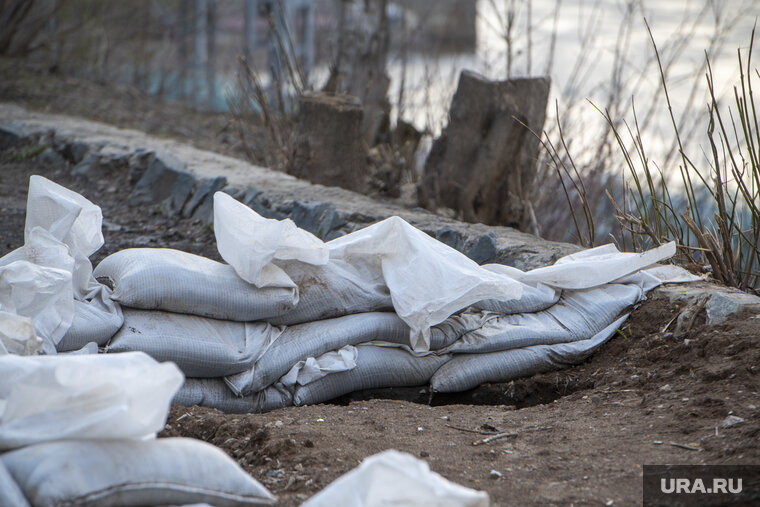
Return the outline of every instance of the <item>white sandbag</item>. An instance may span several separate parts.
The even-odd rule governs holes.
[[[120,306],[110,298],[111,291],[108,287],[98,284],[86,295],[84,300],[74,300],[74,317],[71,325],[62,339],[57,345],[57,350],[61,352],[72,351],[80,349],[89,343],[94,343],[98,346],[103,346],[116,334],[123,324],[123,316]]]
[[[108,346],[106,352],[143,351],[159,361],[173,361],[189,377],[221,377],[238,373],[250,369],[258,358],[281,333],[281,329],[264,322],[237,322],[212,319],[190,315],[123,308],[124,324]]]
[[[228,388],[223,379],[219,378],[188,378],[175,396],[173,403],[185,406],[200,406],[217,409],[226,413],[262,413],[292,405],[292,394],[283,388],[270,387],[259,392],[243,396],[237,396]]]
[[[105,258],[94,270],[95,277],[109,279],[114,288],[111,298],[125,306],[141,309],[190,314],[219,319],[245,322],[262,320],[282,314],[293,308],[298,300],[298,294],[294,283],[287,287],[258,288],[240,278],[231,266],[200,256],[172,249],[136,248],[119,251]]]
[[[368,278],[375,279],[381,276],[390,292],[395,312],[411,327],[411,345],[415,351],[428,351],[430,343],[430,327],[443,321],[451,315],[477,302],[492,299],[503,301],[521,298],[522,285],[509,276],[486,270],[460,252],[451,248],[410,225],[398,217],[392,217],[383,221],[329,242],[330,259],[340,259],[351,264],[361,261]]]
[[[217,409],[227,413],[250,413],[255,411],[255,395],[243,396],[239,397],[232,393],[221,378],[186,378],[184,383],[175,396],[173,402],[183,406],[200,406]]]
[[[23,357],[12,355],[0,355],[0,449],[10,449],[42,442],[65,439],[97,439],[144,438],[155,434],[163,428],[171,399],[183,380],[181,372],[171,363],[160,364],[144,353],[107,355],[63,355]]]
[[[449,360],[451,356],[433,354],[419,357],[401,348],[370,345],[358,345],[357,350],[356,367],[347,371],[331,374],[305,385],[298,386],[295,391],[294,404],[298,406],[320,403],[354,391],[386,387],[405,387],[425,385],[436,370]]]
[[[550,345],[540,345],[503,351],[480,354],[458,354],[436,371],[430,381],[431,391],[436,392],[459,392],[474,388],[486,382],[505,382],[521,377],[563,368],[582,362],[611,337],[622,324],[629,315],[624,315],[589,339]]]
[[[177,505],[207,503],[220,507],[275,504],[275,499],[267,489],[241,469],[237,463],[215,446],[199,440],[184,438],[168,438],[148,441],[63,441],[34,445],[3,454],[0,459],[33,506],[65,505],[96,506]]]
[[[35,355],[42,352],[43,340],[36,335],[32,321],[30,318],[2,311],[0,311],[0,355],[7,354],[14,354],[24,356],[31,355]]]
[[[449,481],[431,470],[426,462],[418,459],[409,454],[393,450],[387,450],[363,460],[359,466],[335,480],[324,489],[303,503],[301,507],[381,507],[393,505],[401,505],[409,507],[489,507],[489,498],[486,492],[473,490]]]
[[[16,482],[5,467],[0,459],[0,505],[10,507],[29,507],[30,505],[26,499],[26,497]]]
[[[99,352],[99,347],[97,343],[93,342],[89,342],[84,345],[80,348],[75,350],[60,352],[59,355],[97,355]]]
[[[557,304],[542,312],[505,315],[500,315],[488,312],[474,313],[466,313],[449,319],[452,328],[457,327],[453,332],[461,337],[443,351],[453,353],[486,353],[531,346],[570,342],[590,338],[614,321],[625,309],[641,300],[643,296],[640,286],[633,285],[609,284],[596,288],[578,291],[565,291]]]
[[[78,298],[84,298],[94,281],[92,277],[92,265],[88,257],[98,251],[104,241],[101,229],[102,223],[102,213],[99,207],[77,193],[63,187],[41,176],[33,175],[30,179],[27,203],[27,210],[24,234],[26,244],[30,239],[30,234],[37,226],[47,231],[57,240],[68,246],[70,254],[74,260],[72,276],[74,294]]]
[[[295,262],[282,262],[278,263],[298,287],[299,297],[297,305],[292,310],[267,320],[277,325],[292,325],[354,314],[370,312],[393,311],[393,304],[390,293],[382,278],[371,276],[358,260],[350,264],[340,260],[330,260],[328,264],[316,266]]]
[[[0,310],[10,313],[31,318],[36,334],[44,340],[43,348],[46,353],[55,353],[57,345],[71,325],[74,315],[74,302],[72,290],[71,272],[56,268],[40,266],[24,260],[19,260],[0,267]]]
[[[503,314],[528,313],[532,313],[544,310],[555,304],[559,299],[562,291],[540,283],[535,286],[524,284],[520,298],[504,301],[492,299],[477,302],[471,307],[475,310],[482,311],[488,311]]]
[[[283,332],[254,365],[251,369],[236,375],[224,378],[228,385],[233,392],[244,395],[260,391],[275,382],[288,372],[295,364],[308,358],[317,357],[327,352],[338,349],[346,345],[355,345],[375,340],[380,340],[399,343],[408,343],[409,328],[395,313],[363,313],[297,325],[286,328]]]
[[[314,265],[325,265],[329,258],[329,253],[323,242],[309,232],[298,228],[289,218],[279,221],[262,217],[224,192],[217,192],[214,196],[214,230],[219,252],[223,259],[232,266],[242,279],[259,287],[291,287],[288,277],[275,266],[270,263],[274,260],[291,260]]]

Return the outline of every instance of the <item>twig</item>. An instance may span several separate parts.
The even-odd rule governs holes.
[[[670,445],[676,447],[688,450],[695,451],[701,451],[702,449],[698,447],[691,446],[686,444],[682,444],[674,442],[670,442]]]
[[[492,432],[479,430],[475,430],[467,428],[460,427],[448,424],[444,426],[461,431],[479,434],[484,435],[495,435],[498,433],[496,432]]]
[[[471,445],[476,446],[486,444],[499,439],[518,436],[518,433],[509,432],[501,433],[487,437],[481,440],[474,441]]]

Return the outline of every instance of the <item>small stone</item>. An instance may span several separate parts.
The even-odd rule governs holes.
[[[448,421],[450,419],[449,416],[443,416],[439,419],[445,420],[443,421]]]
[[[492,260],[497,251],[495,234],[493,232],[479,236],[470,247],[466,252],[466,255],[478,264],[484,264]]]
[[[421,432],[420,433],[424,431],[424,428],[422,427],[417,427],[417,432]]]
[[[669,385],[671,384],[666,384],[660,387],[660,391],[667,392],[671,391],[672,389],[673,388]]]
[[[2,125],[0,128],[0,151],[4,150],[17,145],[24,137],[24,135],[22,131],[10,125]]]
[[[50,165],[60,165],[65,163],[65,160],[59,153],[52,149],[48,148],[40,154],[37,158],[39,162]]]
[[[322,418],[318,418],[317,420],[316,418],[316,422],[324,422],[326,421]]]
[[[454,249],[459,250],[462,245],[462,234],[455,230],[449,227],[441,227],[435,234],[436,239]]]
[[[664,443],[661,441],[654,441],[653,444],[656,445],[661,445]]]
[[[267,477],[278,478],[283,474],[282,470],[271,470],[266,473],[266,475]]]
[[[721,428],[728,428],[739,424],[744,422],[744,419],[740,417],[733,415],[729,415],[723,420],[721,424]]]
[[[421,451],[420,453],[420,457],[425,458],[429,457],[429,453],[426,451]]]
[[[504,475],[496,470],[491,470],[489,475],[491,479],[495,479],[495,480],[500,478]]]

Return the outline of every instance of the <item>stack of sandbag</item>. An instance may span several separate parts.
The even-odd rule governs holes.
[[[0,356],[0,467],[0,505],[26,506],[73,505],[179,505],[205,503],[224,506],[271,505],[276,500],[261,484],[247,474],[221,450],[205,442],[183,438],[155,439],[156,433],[163,428],[172,397],[183,381],[182,373],[171,363],[159,364],[143,352],[116,355],[84,354],[23,357],[12,354]]]
[[[48,354],[81,349],[91,342],[102,347],[122,325],[122,316],[119,306],[110,299],[110,290],[98,283],[92,275],[92,266],[88,258],[102,246],[103,238],[101,230],[102,216],[100,208],[78,194],[39,176],[30,177],[24,235],[25,245],[0,258],[0,311],[15,315],[15,319],[0,319],[0,337],[13,335],[17,338],[0,339],[9,343],[19,339],[19,324],[24,318],[34,331],[34,336],[28,339],[25,353],[35,353],[41,350]],[[39,347],[31,346],[38,338],[42,341]]]
[[[645,292],[662,282],[693,279],[677,268],[647,268],[675,253],[673,243],[642,254],[622,254],[610,245],[566,257],[550,267],[526,272],[499,265],[480,266],[395,217],[325,244],[309,239],[311,247],[292,252],[295,242],[288,238],[290,224],[263,219],[225,194],[217,194],[215,202],[215,226],[220,252],[240,277],[262,285],[293,279],[301,297],[292,310],[267,320],[269,325],[286,324],[244,371],[218,378],[192,374],[178,395],[177,403],[206,405],[230,412],[265,411],[285,406],[319,403],[359,389],[430,384],[434,392],[463,391],[485,382],[504,381],[581,362],[610,337],[625,319],[624,311],[644,297]],[[262,230],[272,241],[262,242],[258,235],[240,232]],[[275,269],[275,277],[268,281],[267,269]],[[395,312],[371,312],[392,306]],[[329,253],[326,263],[321,252],[324,247]],[[277,258],[287,249],[287,260]],[[255,255],[241,255],[250,249]]]
[[[624,319],[624,311],[660,282],[690,279],[682,270],[650,266],[675,254],[673,243],[641,254],[619,253],[611,244],[562,258],[555,265],[526,272],[500,265],[480,265],[395,216],[326,243],[287,220],[267,220],[221,191],[214,195],[214,228],[219,252],[226,263],[171,249],[138,248],[115,252],[92,270],[87,257],[101,245],[99,209],[76,194],[41,178],[33,178],[29,196],[38,211],[28,214],[26,245],[0,260],[0,268],[15,291],[34,292],[32,311],[12,303],[31,299],[20,297],[0,302],[0,309],[31,320],[35,333],[29,336],[29,321],[0,326],[0,343],[19,350],[33,350],[36,336],[41,336],[45,350],[73,350],[92,342],[110,353],[142,351],[159,361],[173,361],[188,378],[176,397],[177,403],[204,405],[235,412],[265,411],[284,406],[318,403],[353,391],[367,388],[431,385],[433,392],[464,391],[484,382],[503,381],[580,362],[612,335]],[[13,275],[20,266],[33,274]]]

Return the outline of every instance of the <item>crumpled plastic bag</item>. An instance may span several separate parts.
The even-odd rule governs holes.
[[[0,451],[48,441],[68,439],[143,439],[153,436],[163,428],[171,401],[185,378],[174,363],[159,363],[143,352],[106,355],[58,355],[23,357],[12,355],[0,355]]]
[[[489,507],[489,498],[486,492],[473,490],[449,481],[438,474],[430,470],[427,463],[408,454],[393,450],[386,450],[363,460],[358,467],[342,476],[305,502],[301,507],[377,507],[393,505],[428,507]]]
[[[231,265],[242,279],[260,288],[267,287],[295,287],[293,281],[279,268],[270,262],[274,260],[294,260],[313,265],[325,265],[329,259],[328,251],[323,242],[309,232],[299,228],[289,219],[280,220],[266,219],[222,191],[214,194],[214,229],[218,250],[222,258]]]

